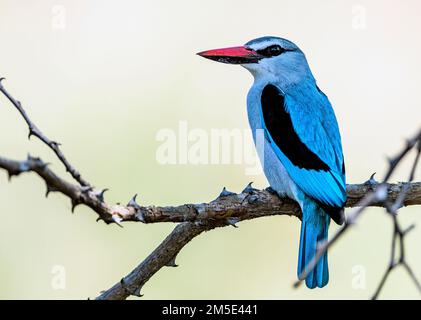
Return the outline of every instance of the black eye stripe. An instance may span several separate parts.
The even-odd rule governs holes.
[[[270,57],[277,56],[289,50],[287,50],[278,45],[272,45],[268,47],[263,49],[257,50],[257,53],[265,57]]]

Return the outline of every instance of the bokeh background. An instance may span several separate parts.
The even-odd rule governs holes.
[[[126,203],[135,192],[142,204],[170,205],[211,201],[224,185],[233,191],[241,191],[250,180],[259,188],[268,186],[264,175],[246,176],[244,164],[218,165],[160,165],[154,156],[158,147],[157,132],[164,128],[178,130],[179,121],[187,121],[189,127],[210,130],[214,128],[248,128],[245,105],[252,78],[243,68],[213,63],[194,54],[205,49],[242,44],[262,35],[275,35],[294,40],[306,54],[319,85],[330,97],[341,127],[349,182],[364,182],[374,172],[383,173],[386,167],[386,156],[395,154],[420,125],[421,44],[419,40],[421,2],[416,0],[306,1],[300,0],[242,1],[144,1],[64,0],[58,1],[0,0],[0,76],[7,77],[6,86],[22,103],[32,118],[48,136],[61,142],[68,159],[96,186],[110,188],[106,195],[108,201]],[[188,245],[177,258],[178,268],[164,268],[143,287],[144,299],[242,298],[291,299],[366,299],[370,297],[386,267],[389,258],[392,224],[381,209],[369,209],[354,229],[329,252],[331,279],[329,286],[321,290],[294,289],[300,224],[297,219],[279,216],[240,223],[238,229],[224,228],[201,235]],[[79,299],[92,298],[118,281],[153,250],[173,228],[173,224],[125,224],[124,229],[95,222],[96,215],[86,208],[78,207],[72,216],[68,199],[55,193],[44,199],[45,184],[33,174],[23,175],[8,182],[5,172],[0,170],[0,299]],[[1,95],[0,100],[0,155],[23,160],[28,152],[52,163],[52,168],[63,175],[64,171],[51,152],[37,140],[27,141],[27,128],[15,109]],[[421,207],[412,207],[401,210],[402,225],[419,224],[407,239],[408,260],[421,278]],[[383,292],[382,298],[421,298],[403,269],[393,273]],[[393,180],[406,180],[409,163],[405,161]],[[57,270],[65,273],[65,287],[56,285]]]

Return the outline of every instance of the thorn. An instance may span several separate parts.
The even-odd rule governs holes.
[[[128,207],[132,207],[136,209],[136,210],[140,208],[140,207],[136,201],[137,196],[139,195],[137,194],[135,194],[131,199],[127,205]]]
[[[104,202],[104,193],[110,189],[106,188],[97,193],[95,195],[100,202]]]
[[[138,287],[134,290],[129,289],[123,277],[120,281],[120,284],[124,290],[125,291],[130,295],[137,296],[137,297],[141,297],[144,295],[140,294],[141,287]]]
[[[103,217],[98,217],[96,220],[96,222],[98,222],[105,219],[101,218]]]
[[[26,164],[25,162],[24,165],[27,169],[25,170],[29,170],[29,166],[28,162],[32,162],[37,168],[44,169],[49,165],[50,165],[50,163],[46,163],[42,161],[42,159],[38,157],[35,157],[31,156],[28,152]]]
[[[0,84],[1,86],[1,82],[7,79],[5,77],[1,77],[0,80]]]
[[[375,179],[376,172],[374,172],[370,177],[364,184],[367,185],[373,185],[377,184],[377,181]]]
[[[135,209],[136,211],[136,217],[138,221],[145,222],[145,219],[143,211],[142,212],[141,207],[136,201],[136,197],[137,199],[138,194],[135,194],[132,198],[127,205],[127,207],[131,207]]]
[[[243,193],[247,193],[249,194],[255,192],[253,191],[257,191],[257,189],[253,188],[252,185],[253,182],[250,182],[245,188],[242,192]]]
[[[122,218],[117,215],[112,215],[112,219],[114,222],[115,223],[120,227],[123,228],[122,224],[120,223],[124,220]]]
[[[52,192],[54,192],[58,191],[57,189],[47,184],[47,188],[45,196],[47,199],[48,195]]]
[[[77,200],[73,200],[72,198],[71,202],[72,208],[71,206],[71,211],[73,214],[76,207],[77,206],[81,203]]]
[[[235,217],[229,217],[231,218],[227,218],[227,223],[232,226],[236,228],[237,228],[239,227],[235,224],[239,222],[239,218]]]
[[[23,172],[20,169],[16,171],[11,171],[7,170],[8,180],[10,183],[11,181],[13,176],[17,176],[21,174]]]
[[[16,170],[7,170],[8,177],[8,181],[10,182],[12,177],[14,176],[18,176],[19,175],[23,172],[25,172],[29,171],[29,167],[27,163],[25,162],[20,162],[19,164],[19,168]]]
[[[139,287],[131,293],[133,296],[140,297],[144,296],[144,295],[140,293],[141,289],[141,287]]]
[[[235,193],[233,192],[228,191],[225,186],[222,190],[218,197],[219,198],[227,197],[228,196],[235,195]]]
[[[175,256],[164,266],[171,267],[178,267],[178,265],[176,263],[176,256]]]

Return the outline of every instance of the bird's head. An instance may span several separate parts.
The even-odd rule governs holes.
[[[273,78],[284,82],[291,83],[299,81],[306,77],[312,77],[309,67],[304,54],[293,42],[279,37],[262,37],[250,41],[242,46],[204,51],[197,54],[203,57],[219,62],[230,64],[238,64],[249,70],[252,73],[256,80]]]

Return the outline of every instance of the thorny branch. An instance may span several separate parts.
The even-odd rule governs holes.
[[[101,293],[96,299],[124,299],[132,295],[141,296],[140,291],[143,285],[159,270],[165,266],[176,266],[175,261],[177,255],[184,246],[202,232],[229,225],[235,226],[239,221],[274,215],[289,215],[301,218],[300,208],[293,200],[276,196],[270,189],[262,190],[254,189],[250,184],[239,194],[228,191],[224,188],[216,199],[208,203],[164,207],[150,206],[140,206],[136,201],[135,195],[126,206],[118,204],[110,204],[104,201],[104,192],[108,189],[97,189],[81,177],[80,173],[70,164],[62,152],[58,143],[49,139],[39,130],[26,113],[20,102],[12,97],[4,87],[0,77],[0,90],[20,113],[29,127],[29,137],[34,135],[51,148],[78,184],[68,182],[57,175],[41,159],[29,156],[26,160],[18,161],[0,157],[0,168],[7,171],[9,178],[27,172],[35,172],[46,184],[46,196],[52,192],[60,192],[72,201],[72,212],[78,204],[86,205],[98,214],[98,220],[119,225],[126,221],[149,223],[162,222],[181,222],[165,240],[140,264],[111,288]],[[347,222],[332,238],[318,249],[315,259],[308,265],[301,278],[312,270],[323,253],[344,234],[347,229],[354,224],[362,212],[369,206],[385,207],[394,221],[394,231],[391,262],[373,298],[377,297],[391,271],[400,264],[405,268],[419,289],[421,288],[419,283],[405,259],[404,248],[404,237],[413,227],[403,230],[398,223],[396,214],[398,209],[403,206],[421,204],[421,182],[412,183],[421,150],[421,132],[408,142],[403,151],[396,157],[389,161],[390,167],[382,183],[377,183],[372,176],[366,183],[347,185],[347,207],[356,207],[347,217]],[[418,151],[407,183],[392,184],[387,183],[395,168],[410,150],[417,146]],[[398,238],[400,246],[400,258],[395,262],[395,247]]]
[[[40,159],[29,156],[27,160],[21,161],[11,160],[0,156],[0,167],[7,171],[10,179],[14,176],[27,172],[33,172],[46,182],[46,196],[53,192],[61,193],[69,198],[72,204],[72,211],[79,204],[86,205],[97,213],[100,219],[107,223],[138,222],[148,223],[165,222],[188,222],[203,223],[209,220],[219,220],[224,221],[228,224],[234,224],[238,221],[273,215],[287,215],[301,217],[301,212],[297,203],[291,199],[279,197],[269,190],[259,190],[252,188],[250,183],[240,194],[228,191],[224,188],[220,195],[214,200],[208,203],[190,204],[185,204],[178,206],[140,206],[136,201],[136,195],[125,205],[107,203],[104,198],[104,190],[84,187],[67,182],[52,171],[47,164]],[[405,198],[403,202],[404,206],[421,204],[421,182],[408,184],[404,183],[389,184],[385,185],[388,199],[395,201],[401,193],[403,188],[407,189]],[[346,206],[353,207],[361,205],[360,201],[365,195],[378,189],[378,183],[369,181],[362,184],[353,184],[347,185],[348,198]],[[370,206],[384,207],[384,203],[380,201],[370,201]]]

